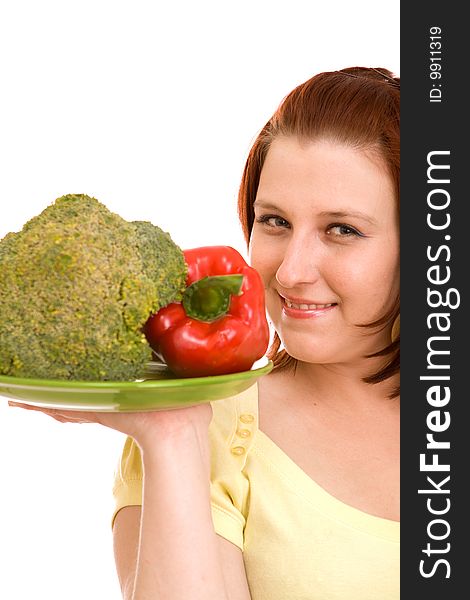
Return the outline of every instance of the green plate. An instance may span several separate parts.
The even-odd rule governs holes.
[[[191,378],[175,378],[164,365],[157,363],[149,363],[145,379],[132,382],[95,382],[35,379],[0,376],[0,395],[30,404],[47,408],[63,408],[68,410],[108,412],[162,410],[189,406],[204,402],[226,398],[238,394],[252,386],[258,378],[270,372],[273,367],[273,362],[264,357],[256,362],[251,370],[232,374]]]

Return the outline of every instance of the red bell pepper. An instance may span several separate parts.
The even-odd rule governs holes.
[[[269,340],[269,331],[265,310],[264,285],[258,272],[247,264],[236,250],[227,246],[209,246],[183,251],[188,268],[187,285],[182,302],[171,303],[150,317],[143,330],[153,351],[162,358],[173,372],[180,377],[192,377],[225,374],[249,370],[255,361],[265,355]]]

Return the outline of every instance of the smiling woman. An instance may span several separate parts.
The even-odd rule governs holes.
[[[194,516],[192,505],[198,506],[204,491],[186,487],[171,500],[188,498],[187,542],[179,555],[181,591],[200,589],[198,597],[263,600],[270,599],[397,600],[399,596],[399,443],[398,359],[399,337],[392,339],[393,322],[398,314],[399,280],[398,178],[399,174],[399,81],[387,69],[355,68],[318,74],[289,94],[255,141],[246,164],[239,195],[239,212],[252,263],[264,280],[268,313],[277,334],[271,352],[276,368],[246,392],[231,399],[212,403],[213,416],[209,429],[209,446],[201,446],[211,457],[205,468],[210,469],[212,522],[218,541],[208,537],[207,524]],[[159,447],[155,438],[148,445],[127,440],[116,481],[115,535],[119,570],[124,587],[132,581],[138,542],[132,552],[123,543],[124,532],[141,530],[140,558],[143,545],[155,575],[166,572],[157,557],[158,546],[171,540],[156,529],[163,474],[169,470],[158,457],[158,469],[151,463]],[[203,533],[204,553],[193,553],[193,535]],[[198,574],[208,576],[215,587],[189,584]],[[188,566],[193,558],[199,566],[190,578]],[[183,516],[177,517],[173,506],[173,524],[182,526]],[[180,450],[173,447],[167,458],[178,458]]]
[[[321,73],[297,87],[283,102],[257,138],[249,154],[240,188],[239,212],[251,260],[264,282],[268,313],[277,335],[271,351],[276,367],[253,385],[231,397],[180,409],[140,413],[82,413],[82,420],[98,423],[128,435],[115,477],[113,525],[116,565],[125,600],[152,598],[210,600],[399,600],[399,459],[398,338],[393,334],[399,295],[399,82],[387,69],[355,68]],[[75,421],[76,413],[48,408],[45,412],[60,421]]]

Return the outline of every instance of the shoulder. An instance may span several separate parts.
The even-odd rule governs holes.
[[[243,533],[247,517],[249,494],[249,464],[247,460],[258,424],[258,389],[256,384],[245,391],[233,397],[212,402],[213,416],[209,429],[209,438],[211,449],[211,499],[213,522],[217,533],[243,549]]]

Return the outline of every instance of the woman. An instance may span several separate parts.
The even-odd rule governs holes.
[[[90,414],[45,410],[58,420],[97,421],[128,435],[115,484],[116,509],[113,523],[116,565],[125,599],[283,600],[312,599],[383,600],[399,598],[399,401],[398,397],[399,229],[399,80],[385,69],[351,68],[315,76],[289,94],[254,142],[246,164],[239,195],[239,213],[249,247],[250,261],[264,279],[268,312],[276,333],[271,352],[276,368],[259,383],[237,397],[179,410],[138,414]]]

